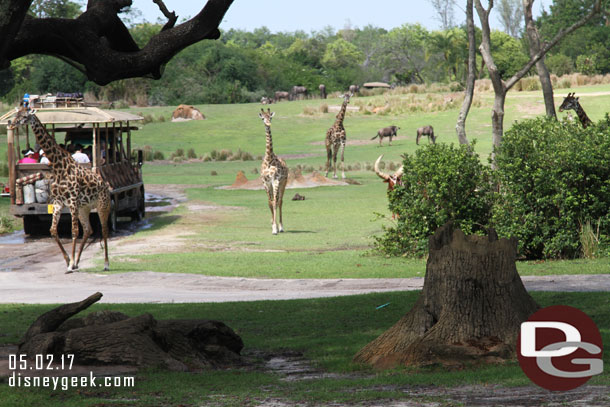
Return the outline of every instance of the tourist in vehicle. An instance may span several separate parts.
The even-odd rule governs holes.
[[[41,156],[40,163],[43,164],[50,165],[50,162],[48,158],[47,158],[45,153],[43,149],[40,149],[39,152],[40,158]]]
[[[83,147],[80,143],[75,146],[75,151],[73,155],[72,156],[77,163],[90,163],[90,159],[87,155],[83,153]]]
[[[31,149],[26,149],[28,150],[23,150],[22,153],[24,154],[24,158],[20,159],[17,164],[35,164],[39,162],[33,158],[35,152]]]

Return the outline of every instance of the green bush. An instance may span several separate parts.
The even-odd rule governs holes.
[[[165,158],[163,152],[159,151],[155,151],[153,155],[153,159],[156,160],[164,160]]]
[[[187,152],[187,158],[192,159],[196,159],[197,157],[197,156],[193,148],[189,148]]]
[[[582,225],[588,222],[599,226],[600,241],[605,241],[610,234],[610,154],[610,118],[606,115],[606,119],[585,129],[579,123],[561,122],[552,119],[540,118],[517,123],[505,134],[501,148],[497,151],[496,158],[497,167],[496,176],[500,186],[500,192],[494,207],[493,223],[500,236],[513,236],[518,238],[520,253],[528,258],[571,258],[579,256],[582,251],[580,236]]]
[[[563,54],[559,53],[559,54],[552,55],[547,57],[545,62],[550,72],[558,76],[568,75],[572,73],[574,69],[574,64],[571,58]]]
[[[481,163],[477,154],[472,151],[473,146],[456,146],[444,144],[424,146],[416,151],[415,155],[405,155],[403,163],[404,173],[402,177],[402,184],[389,193],[390,211],[398,216],[394,227],[385,228],[385,234],[376,238],[376,247],[387,255],[423,255],[427,249],[427,239],[439,227],[452,219],[465,234],[477,233],[486,227],[490,219],[491,201],[489,168]]]

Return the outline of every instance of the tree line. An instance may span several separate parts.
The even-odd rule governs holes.
[[[345,90],[352,84],[375,81],[389,82],[398,85],[436,82],[455,83],[456,90],[464,86],[468,72],[468,39],[466,25],[454,26],[446,21],[442,30],[430,30],[420,24],[407,24],[388,30],[371,25],[360,28],[347,25],[337,31],[331,27],[309,33],[302,31],[274,33],[264,27],[250,31],[231,29],[223,32],[219,41],[206,40],[193,44],[176,55],[165,67],[162,78],[156,81],[138,78],[117,80],[103,87],[87,80],[84,74],[61,60],[50,56],[32,54],[13,60],[10,68],[0,71],[0,96],[6,103],[14,103],[24,93],[45,93],[85,91],[104,101],[123,101],[128,104],[159,105],[254,102],[279,90],[289,91],[294,85],[306,86],[312,93],[323,83],[329,92]],[[547,55],[546,64],[551,73],[558,75],[580,72],[586,74],[610,74],[610,30],[608,16],[602,13],[574,35],[568,36]],[[510,78],[528,62],[530,53],[526,32],[522,26],[510,21],[505,24],[507,32],[496,30],[491,32],[491,51],[500,76],[505,79]],[[594,0],[556,0],[536,21],[542,41],[549,40],[562,29],[581,18],[583,8]],[[71,1],[57,0],[52,2],[35,1],[30,11],[33,16],[43,17],[74,18],[82,12],[78,4]],[[130,25],[129,32],[139,47],[144,47],[153,36],[162,30],[162,25],[144,22]],[[481,54],[477,51],[477,78],[488,77]],[[481,29],[475,28],[477,43],[481,43]]]

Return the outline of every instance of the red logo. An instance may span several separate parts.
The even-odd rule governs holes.
[[[583,385],[593,376],[603,372],[602,352],[603,352],[602,340],[599,330],[593,320],[583,312],[575,308],[568,306],[559,305],[541,309],[532,315],[528,320],[522,324],[517,344],[518,360],[524,372],[535,384],[552,391],[567,391]]]

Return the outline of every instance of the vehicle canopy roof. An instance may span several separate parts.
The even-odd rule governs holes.
[[[41,108],[35,110],[36,115],[42,124],[83,124],[106,123],[136,121],[143,120],[143,117],[130,113],[122,111],[115,111],[105,110],[95,107],[81,107],[77,108]],[[8,112],[0,117],[0,125],[6,125],[15,115],[17,111],[13,110]]]

